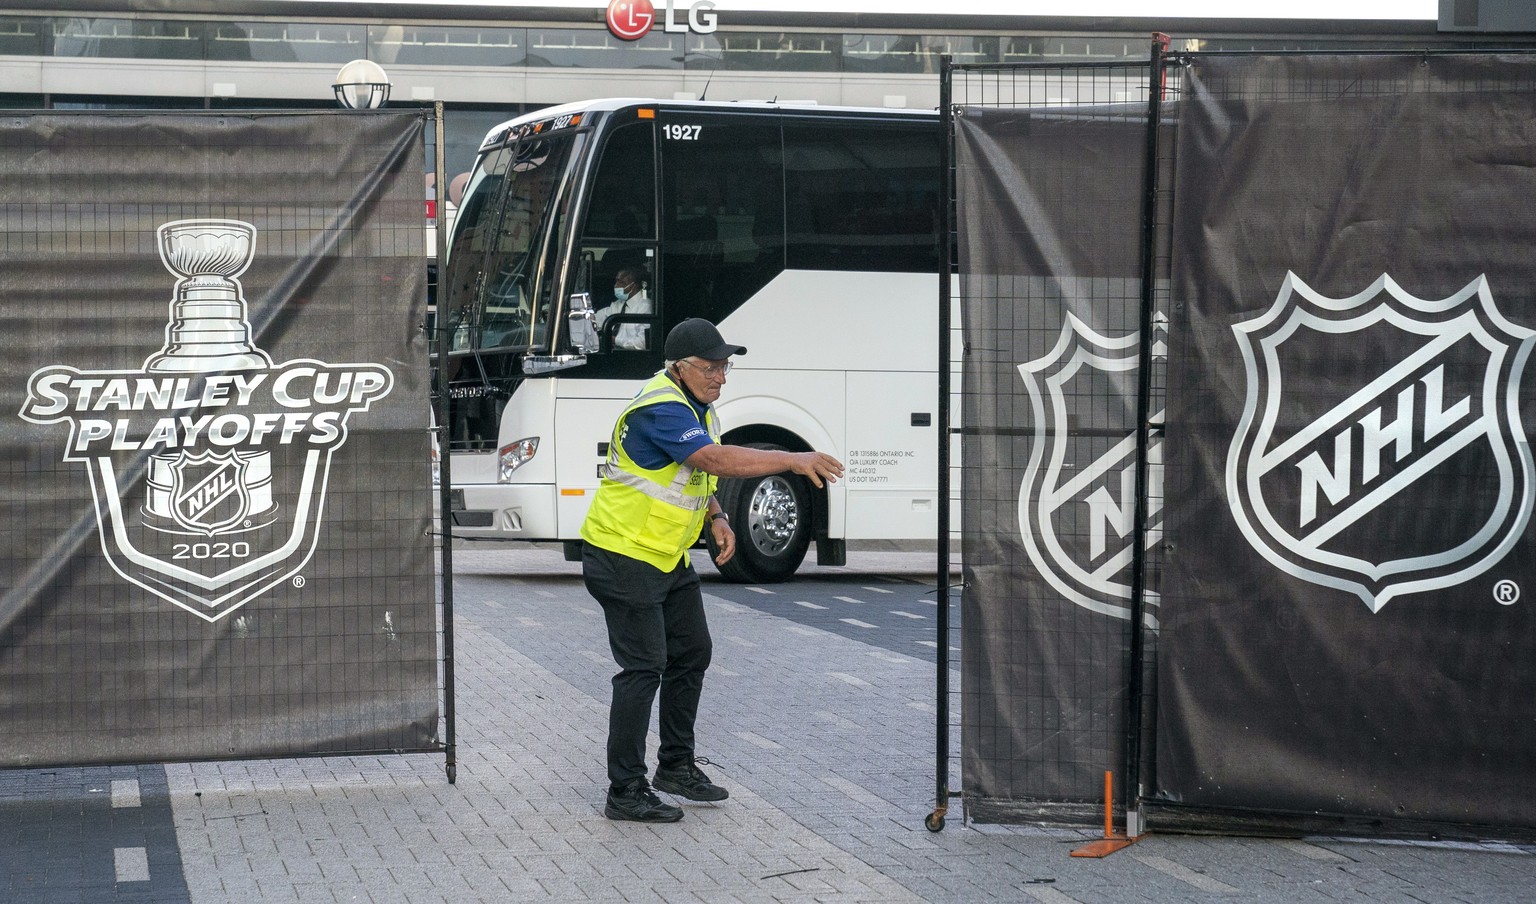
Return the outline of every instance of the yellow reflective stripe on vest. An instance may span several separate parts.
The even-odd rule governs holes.
[[[634,489],[650,497],[686,510],[695,511],[707,504],[708,496],[703,497],[685,494],[683,490],[690,481],[695,469],[685,463],[679,463],[677,473],[670,485],[664,486],[642,476],[623,470],[618,455],[619,444],[618,430],[631,412],[660,400],[687,401],[680,391],[674,388],[670,384],[645,391],[632,400],[615,424],[615,432],[609,444],[609,454],[604,466],[603,477]],[[709,431],[713,412],[712,407],[706,409],[704,427]]]
[[[604,477],[612,481],[632,488],[650,497],[687,510],[693,511],[705,506],[709,496],[694,496],[686,494],[682,491],[688,484],[695,469],[685,464],[680,464],[675,478],[669,486],[663,486],[642,476],[624,471],[610,452],[610,458],[605,464]]]

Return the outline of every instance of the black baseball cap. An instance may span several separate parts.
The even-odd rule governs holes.
[[[735,355],[745,355],[747,348],[726,343],[716,327],[707,320],[700,318],[691,318],[681,322],[670,331],[665,341],[664,354],[668,360],[679,360],[690,357],[696,357],[708,360],[723,360]]]

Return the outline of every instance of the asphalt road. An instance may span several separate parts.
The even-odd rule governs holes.
[[[935,580],[902,574],[873,573],[859,574],[808,574],[788,583],[760,585],[727,583],[717,578],[705,578],[703,587],[708,594],[815,629],[822,630],[902,654],[933,661],[939,644],[938,634],[940,614]],[[951,605],[948,638],[951,652],[958,653],[959,605]]]

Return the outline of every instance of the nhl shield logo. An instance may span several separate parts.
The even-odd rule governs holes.
[[[1229,450],[1226,471],[1228,501],[1242,535],[1275,567],[1302,580],[1355,594],[1375,613],[1396,596],[1458,586],[1499,562],[1523,534],[1531,515],[1533,462],[1518,410],[1519,386],[1536,334],[1505,319],[1496,308],[1488,284],[1481,276],[1449,298],[1432,302],[1411,296],[1385,274],[1355,297],[1332,300],[1317,293],[1288,273],[1271,308],[1258,318],[1233,326],[1247,372],[1245,409]]]
[[[1134,426],[1140,349],[1137,334],[1109,339],[1068,313],[1060,338],[1050,353],[1018,367],[1029,394],[1034,425],[1030,456],[1020,491],[1019,518],[1022,538],[1030,561],[1055,591],[1071,602],[1095,612],[1130,619],[1137,433]],[[1154,437],[1148,447],[1147,548],[1162,537],[1162,441]],[[1160,314],[1154,323],[1152,358],[1166,359],[1166,320]],[[1149,590],[1143,594],[1148,605],[1157,605],[1157,595]],[[1147,614],[1147,623],[1155,627],[1156,619]]]
[[[175,521],[184,528],[211,536],[242,523],[250,509],[250,496],[246,483],[247,461],[235,453],[190,455],[184,453],[168,467],[174,478],[170,493]]]

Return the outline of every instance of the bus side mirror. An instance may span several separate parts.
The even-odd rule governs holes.
[[[597,325],[590,294],[583,292],[569,296],[567,312],[569,345],[576,351],[596,351],[598,343]]]
[[[533,377],[580,366],[586,363],[585,351],[596,346],[597,336],[595,317],[589,293],[578,293],[569,297],[567,310],[568,330],[568,341],[575,353],[555,355],[525,355],[522,360],[523,373]]]

